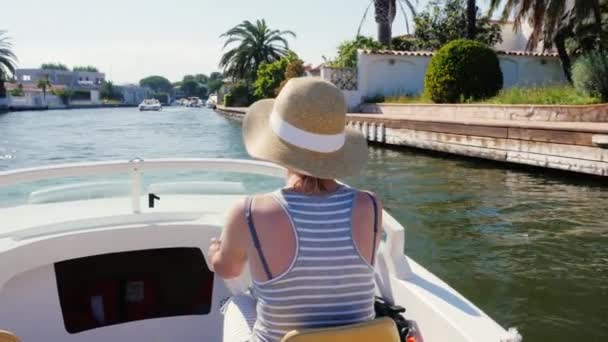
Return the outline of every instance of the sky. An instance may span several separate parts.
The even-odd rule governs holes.
[[[106,78],[116,83],[137,83],[140,79],[150,75],[161,75],[172,81],[182,80],[183,75],[219,71],[218,63],[222,53],[223,40],[218,36],[244,20],[266,19],[270,28],[295,31],[297,37],[290,40],[290,47],[307,63],[317,65],[323,61],[323,57],[334,58],[339,42],[354,38],[364,13],[371,0],[164,0],[0,0],[3,13],[0,23],[0,30],[7,30],[18,58],[18,66],[24,68],[37,67],[46,62],[60,62],[71,67],[75,65],[94,65],[107,74]],[[376,27],[371,7],[363,26],[363,34],[375,36]],[[406,34],[404,17],[400,12],[394,23],[393,35]],[[418,0],[418,8],[423,8],[429,0]]]

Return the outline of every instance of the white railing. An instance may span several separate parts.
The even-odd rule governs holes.
[[[284,177],[286,170],[272,163],[248,160],[232,159],[196,159],[157,159],[149,160],[135,159],[127,161],[96,162],[47,166],[16,170],[4,172],[0,172],[0,188],[28,182],[66,177],[95,176],[100,176],[123,173],[131,175],[132,183],[131,194],[133,213],[140,213],[141,185],[143,173],[153,171],[197,171],[254,174],[275,177]]]

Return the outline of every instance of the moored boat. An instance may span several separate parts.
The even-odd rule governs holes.
[[[32,182],[50,183],[64,178],[63,184],[30,192],[27,203],[0,208],[0,328],[12,331],[24,341],[145,341],[152,340],[175,341],[222,341],[223,318],[219,309],[232,295],[246,290],[251,282],[248,274],[226,282],[213,274],[205,257],[211,238],[220,236],[227,210],[248,193],[245,182],[260,176],[283,178],[286,170],[269,163],[244,160],[214,159],[179,159],[102,162],[41,167],[0,173],[0,188],[25,186],[32,189]],[[522,340],[515,330],[507,331],[459,293],[404,254],[405,228],[385,211],[382,229],[386,237],[381,244],[376,261],[376,293],[386,301],[406,308],[405,317],[413,322],[415,341],[496,342],[514,342]],[[157,172],[182,174],[187,171],[206,172],[224,175],[240,175],[240,181],[227,182],[159,180],[151,175]],[[129,176],[130,180],[74,183],[74,177],[105,177],[116,174]]]

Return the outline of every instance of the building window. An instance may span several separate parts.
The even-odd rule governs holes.
[[[22,78],[23,81],[31,81],[31,76],[29,75],[23,75]]]

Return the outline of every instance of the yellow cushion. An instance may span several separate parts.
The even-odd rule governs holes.
[[[316,329],[309,329],[298,331],[290,331],[282,340],[282,342],[368,342],[372,341],[377,342],[400,342],[400,338],[394,320],[384,317],[355,325],[350,325],[330,328]]]

